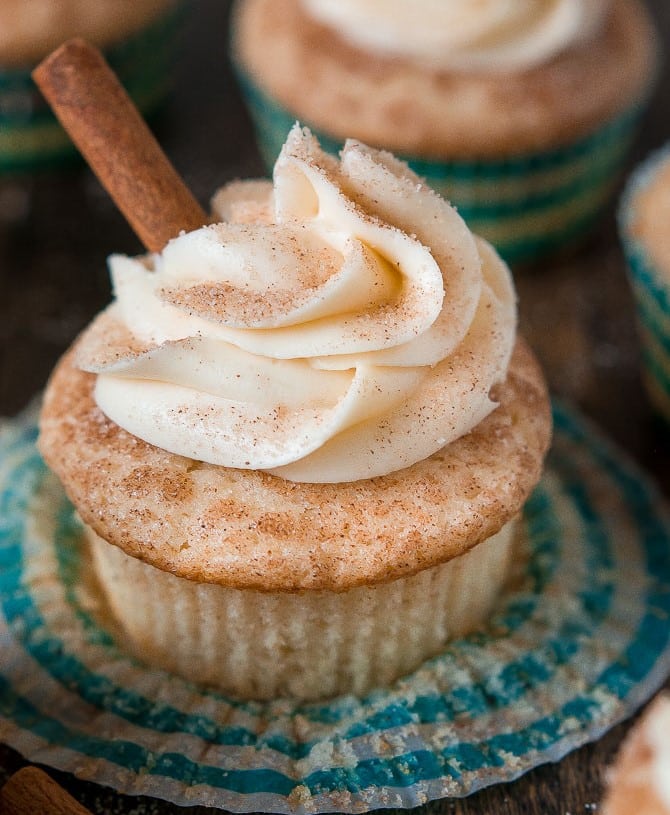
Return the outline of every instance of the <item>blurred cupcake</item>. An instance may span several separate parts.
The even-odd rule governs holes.
[[[661,416],[670,421],[670,153],[670,144],[648,158],[630,178],[620,206],[619,221],[621,236],[628,263],[630,279],[636,304],[643,359],[643,377],[652,403]]]
[[[59,125],[31,79],[32,68],[50,51],[71,37],[82,36],[103,49],[109,61],[137,104],[147,116],[153,113],[165,99],[169,87],[178,17],[179,0],[32,0],[4,0],[0,5],[0,173],[21,172],[58,164],[77,155],[69,138]]]
[[[593,222],[610,193],[655,76],[657,57],[656,37],[649,15],[640,0],[558,0],[512,4],[498,1],[412,4],[363,0],[238,0],[233,17],[233,59],[258,132],[259,143],[268,165],[279,149],[287,128],[297,118],[310,126],[331,151],[347,134],[393,151],[455,205],[473,230],[491,240],[509,262],[527,262],[574,243]]]

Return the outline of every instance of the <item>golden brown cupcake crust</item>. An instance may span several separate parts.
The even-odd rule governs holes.
[[[40,425],[39,450],[61,481],[83,520],[100,536],[147,563],[190,579],[264,591],[345,590],[354,586],[383,582],[414,573],[453,558],[495,533],[518,512],[539,478],[552,427],[545,383],[536,361],[523,341],[518,341],[506,382],[494,394],[500,405],[475,430],[424,461],[387,476],[345,484],[305,484],[291,482],[260,472],[218,467],[174,455],[136,439],[106,418],[93,401],[94,376],[74,368],[71,350],[56,367],[46,391]]]
[[[299,0],[239,0],[235,10],[233,51],[237,61],[262,89],[304,123],[336,138],[353,137],[410,157],[465,158],[496,158],[559,146],[587,134],[645,97],[657,63],[656,37],[648,13],[641,0],[615,0],[605,30],[594,40],[575,46],[542,66],[518,73],[475,74],[432,72],[407,60],[385,58],[356,49],[305,14]]]

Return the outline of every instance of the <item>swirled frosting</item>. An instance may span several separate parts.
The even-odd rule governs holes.
[[[228,467],[262,469],[290,480],[309,482],[353,481],[389,473],[422,460],[470,430],[495,408],[489,390],[505,377],[515,339],[516,317],[515,295],[508,270],[490,246],[472,235],[456,211],[394,157],[349,140],[338,159],[323,152],[310,132],[294,126],[275,165],[273,181],[236,182],[221,190],[213,202],[220,221],[173,239],[161,254],[138,260],[116,255],[110,261],[115,300],[82,337],[78,366],[98,375],[94,394],[101,411],[130,433],[170,452]]]
[[[610,0],[457,0],[421,0],[409,3],[405,0],[301,0],[311,16],[334,29],[344,38],[359,47],[388,56],[409,58],[439,70],[486,71],[514,71],[526,69],[545,61],[574,44],[592,36],[602,21]]]

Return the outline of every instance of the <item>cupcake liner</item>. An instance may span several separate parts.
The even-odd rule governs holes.
[[[0,434],[0,739],[33,760],[109,786],[124,794],[156,796],[180,805],[202,804],[237,812],[362,812],[382,807],[414,807],[435,798],[467,795],[489,784],[508,781],[599,736],[649,698],[670,673],[670,518],[656,491],[630,461],[565,406],[554,407],[555,439],[543,478],[528,503],[519,522],[514,572],[487,629],[451,643],[442,653],[394,684],[360,697],[348,695],[317,703],[239,702],[136,662],[115,645],[113,626],[107,625],[90,572],[74,511],[36,453],[34,416],[5,424]]]
[[[0,174],[18,173],[59,166],[78,160],[78,154],[69,137],[61,127],[31,78],[32,65],[23,68],[0,70]],[[157,111],[165,101],[171,86],[177,37],[183,14],[180,5],[176,5],[146,27],[107,49],[105,55],[111,66],[143,114],[149,116]]]
[[[630,146],[644,105],[637,100],[634,105],[586,136],[558,148],[496,160],[481,159],[445,161],[420,158],[395,151],[397,156],[405,161],[438,192],[456,206],[472,231],[488,239],[509,264],[528,264],[570,247],[586,234],[611,196]],[[255,126],[258,146],[266,166],[271,169],[290,129],[297,117],[268,96],[244,69],[236,65],[238,80]],[[337,152],[343,145],[304,120],[300,123],[311,128],[326,151]]]
[[[633,227],[635,215],[634,198],[649,182],[660,165],[670,160],[670,144],[654,153],[638,167],[628,180],[620,202],[618,214],[619,232],[627,263],[628,275],[635,303],[642,359],[642,377],[650,400],[657,413],[666,420],[670,422],[670,281],[664,273],[656,267],[645,247],[636,235]]]
[[[358,694],[402,676],[442,649],[445,641],[475,629],[487,619],[507,573],[513,539],[513,522],[462,555],[411,576],[372,586],[355,587],[345,592],[312,591],[303,593],[261,592],[191,581],[139,561],[85,528],[97,574],[115,618],[123,629],[123,644],[143,661],[248,698],[272,699],[284,694],[307,700],[349,692]],[[388,609],[396,610],[396,617],[389,619]]]

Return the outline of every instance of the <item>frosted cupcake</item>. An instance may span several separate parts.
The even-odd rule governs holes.
[[[630,178],[620,204],[619,215],[620,232],[628,264],[629,276],[636,304],[640,340],[642,349],[643,377],[651,402],[660,415],[670,422],[670,230],[670,146],[651,156]]]
[[[0,173],[15,173],[59,164],[76,156],[69,139],[59,125],[31,79],[32,68],[50,51],[71,37],[81,36],[104,49],[106,56],[138,106],[147,115],[153,113],[165,99],[170,85],[178,20],[178,0],[81,0],[5,0],[0,5]]]
[[[594,221],[612,189],[655,75],[657,41],[647,12],[640,0],[558,0],[513,4],[505,2],[375,2],[357,0],[238,0],[234,16],[233,55],[243,90],[256,123],[259,146],[269,163],[276,155],[286,131],[296,117],[310,126],[331,149],[349,135],[401,155],[428,183],[455,204],[472,229],[492,241],[509,262],[526,262],[573,244]]]
[[[488,243],[472,235],[456,211],[392,156],[349,140],[339,160],[321,150],[312,134],[295,126],[274,167],[274,181],[235,182],[214,197],[215,223],[177,237],[160,254],[138,259],[117,256],[110,259],[115,298],[59,364],[45,393],[39,449],[61,480],[85,524],[100,582],[132,652],[152,663],[243,697],[320,697],[384,686],[442,649],[446,641],[485,623],[503,583],[514,543],[514,520],[539,477],[552,426],[545,385],[533,356],[516,334],[515,295],[508,269]]]

